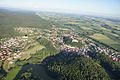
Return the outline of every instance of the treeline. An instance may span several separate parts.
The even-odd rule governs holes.
[[[118,62],[113,61],[113,60],[103,53],[99,53],[93,54],[95,53],[92,54],[91,52],[91,55],[90,55],[94,61],[101,65],[106,71],[109,75],[111,78],[111,79],[115,80],[119,80],[120,76],[120,63]]]
[[[68,45],[70,45],[74,47],[81,47],[83,45],[80,41],[76,42],[72,42],[72,38],[71,38],[68,36],[64,36],[63,38],[63,42]]]

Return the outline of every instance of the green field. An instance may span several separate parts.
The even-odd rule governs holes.
[[[18,66],[16,67],[11,71],[7,74],[7,76],[5,80],[13,80],[16,76],[17,74],[21,69],[22,68]]]
[[[105,35],[96,33],[96,34],[91,35],[90,38],[94,39],[95,40],[98,42],[102,43],[106,45],[107,45],[108,48],[108,46],[118,51],[120,50],[120,44],[118,39],[114,38],[114,36],[109,35]],[[108,38],[108,36],[109,36],[109,37]]]
[[[28,49],[25,51],[21,52],[21,56],[20,60],[28,59],[32,56],[31,55],[36,53],[37,51],[42,49],[44,48],[46,48],[38,43],[36,44],[32,47],[33,48]]]
[[[95,34],[91,36],[90,37],[95,39],[103,43],[108,44],[117,44],[117,42],[111,39],[105,35],[101,34]]]

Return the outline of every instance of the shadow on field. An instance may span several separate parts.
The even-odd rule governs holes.
[[[39,64],[26,64],[24,65],[23,65],[21,69],[14,79],[15,80],[21,80],[20,77],[21,75],[29,70],[33,70],[31,71],[32,75],[31,73],[32,79],[33,80],[55,80],[53,79],[47,75],[47,74],[43,65]],[[26,80],[25,78],[24,80]],[[29,80],[29,79],[28,78],[28,80]]]

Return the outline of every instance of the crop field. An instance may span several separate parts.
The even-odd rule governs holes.
[[[90,37],[95,39],[103,43],[108,44],[117,44],[117,42],[116,42],[105,35],[101,34],[95,34],[91,36]]]
[[[86,27],[80,27],[84,30],[92,30],[92,28]]]

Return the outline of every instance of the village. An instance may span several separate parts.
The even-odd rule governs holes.
[[[95,43],[89,39],[88,38],[84,38],[80,37],[76,34],[70,30],[68,29],[56,28],[53,24],[53,28],[52,28],[49,30],[44,30],[32,28],[16,28],[17,31],[27,34],[29,34],[29,37],[31,37],[31,34],[33,38],[35,36],[36,39],[40,37],[44,37],[52,42],[53,46],[58,50],[63,52],[72,54],[77,53],[79,55],[84,55],[88,57],[89,57],[90,53],[92,52],[104,54],[110,57],[111,59],[112,57],[112,60],[120,62],[120,53],[114,50],[107,48],[103,45],[96,45],[96,43]],[[24,49],[28,43],[29,42],[28,39],[28,35],[26,35],[21,37],[21,36],[13,38],[5,39],[7,40],[2,39],[0,45],[0,60],[3,60],[10,59],[11,57],[15,59],[12,59],[12,60],[20,58],[21,53]],[[74,46],[68,45],[70,44],[65,44],[64,39],[63,41],[63,37],[65,37],[65,36],[70,38],[72,41],[72,42],[76,43],[80,42],[85,45],[81,45],[80,47]],[[93,47],[94,47],[94,51],[90,48]]]
[[[9,38],[8,40],[4,41],[1,40],[0,51],[0,60],[4,60],[9,57],[14,55],[15,58],[20,56],[19,55],[18,53],[20,53],[24,48],[26,44],[27,38],[28,37],[24,37],[23,35],[23,37]]]

